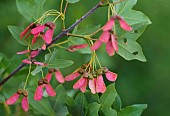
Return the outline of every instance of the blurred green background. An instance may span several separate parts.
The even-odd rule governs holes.
[[[170,52],[169,54],[170,46],[170,21],[169,7],[170,1],[168,0],[138,0],[137,5],[133,8],[136,10],[140,10],[149,16],[152,22],[152,25],[149,25],[143,35],[139,38],[138,42],[142,47],[147,60],[148,61],[144,63],[136,60],[130,61],[126,61],[121,57],[117,55],[113,57],[100,56],[100,58],[105,66],[106,64],[109,68],[118,73],[119,77],[116,83],[116,87],[118,92],[119,93],[123,103],[123,106],[125,106],[137,103],[144,103],[148,104],[148,108],[143,114],[143,116],[170,116],[169,106],[170,108],[170,85],[169,87],[170,79]],[[16,5],[15,0],[8,0],[4,1],[0,1],[0,52],[4,54],[9,58],[15,55],[16,52],[25,49],[17,43],[15,39],[12,37],[7,28],[7,25],[15,25],[19,26],[24,25],[25,19],[18,13]],[[100,0],[81,0],[81,2],[77,3],[75,8],[75,5],[70,5],[68,14],[67,25],[68,26],[85,13]],[[107,19],[106,14],[106,8],[101,8],[87,19],[81,23],[81,26],[88,23],[90,25],[104,24]],[[45,9],[52,9],[59,8],[60,0],[47,0],[45,7]],[[77,64],[82,62],[80,61],[76,61],[84,57],[79,54],[72,54],[81,58],[75,59]]]

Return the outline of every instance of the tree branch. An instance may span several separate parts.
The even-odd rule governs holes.
[[[68,28],[60,33],[60,34],[55,37],[50,44],[47,44],[47,48],[48,47],[54,43],[59,39],[64,36],[66,36],[68,32],[69,32],[76,26],[90,15],[98,8],[103,4],[100,2],[95,6],[88,12],[73,24]],[[18,72],[24,67],[27,65],[23,63],[21,64],[11,73],[4,79],[0,82],[0,87],[4,84],[14,75]],[[39,53],[43,52],[42,48]]]

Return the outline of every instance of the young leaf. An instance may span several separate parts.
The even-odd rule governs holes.
[[[45,63],[49,65],[46,66],[49,68],[64,68],[69,66],[73,64],[74,62],[70,60],[58,59],[57,58],[57,51],[54,51],[54,52],[46,54],[45,57]]]
[[[118,46],[119,44],[118,49],[119,47],[118,51],[118,54],[127,60],[130,60],[137,59],[137,60],[145,62],[146,60],[146,59],[142,51],[142,48],[141,47],[136,41],[144,31],[146,27],[146,25],[143,25],[140,24],[132,26],[134,30],[135,31],[127,32],[124,31],[119,27],[118,26],[116,30],[117,34],[118,36],[119,34],[118,41]]]
[[[138,104],[136,105],[128,106],[120,110],[120,112],[118,112],[118,116],[141,116],[142,112],[147,108],[147,105],[145,104]]]
[[[70,3],[75,3],[81,1],[79,0],[65,0]]]
[[[99,116],[98,111],[99,113],[100,104],[99,104],[96,102],[95,102],[91,104],[88,104],[88,112],[87,116]]]
[[[0,53],[0,77],[4,77],[2,75],[4,74],[7,69],[7,68],[9,65],[9,61],[4,54]]]
[[[117,95],[116,89],[115,88],[115,84],[112,84],[108,86],[106,92],[103,94],[102,95],[100,98],[100,100],[99,100],[101,104],[101,105],[102,110],[104,108],[111,108],[111,106],[115,100],[115,99]]]
[[[110,108],[105,108],[101,110],[103,111],[101,112],[105,115],[103,116],[117,116],[117,112],[114,110]]]
[[[50,104],[48,99],[47,98],[43,98],[43,99],[39,101],[35,101],[34,98],[34,91],[32,89],[28,89],[28,93],[29,93],[28,97],[29,103],[32,107],[40,113],[44,115],[54,115],[54,112]]]
[[[86,98],[88,103],[98,102],[99,98],[98,94],[93,94],[89,91],[88,90],[85,94]]]
[[[85,97],[83,93],[80,93],[76,96],[75,101],[72,97],[68,96],[67,96],[66,100],[68,101],[66,101],[67,107],[68,109],[70,114],[73,116],[82,116],[86,115],[87,111],[87,102]]]
[[[75,27],[73,31],[73,34],[82,35],[88,35],[94,32],[100,28],[100,25],[96,26],[86,26],[85,28],[79,29],[78,30],[78,26]],[[84,38],[76,37],[72,37],[72,36],[68,38],[69,40],[69,44],[70,46],[75,45],[84,44],[88,44],[86,40]],[[91,51],[89,45],[88,47],[78,50],[78,52],[80,52],[82,54],[91,54]]]
[[[5,101],[5,97],[4,96],[0,94],[0,103],[6,102]]]
[[[112,103],[112,108],[116,110],[116,111],[120,111],[122,106],[122,103],[119,95],[117,94],[116,98],[113,104]]]
[[[56,93],[57,93],[55,102],[54,107],[55,115],[60,116],[65,116],[69,113],[65,104],[66,103],[66,99],[67,95],[66,91],[62,85],[58,85],[56,89]]]
[[[41,71],[43,67],[42,66],[38,66],[30,73],[34,76]]]
[[[87,101],[83,93],[80,92],[76,97],[75,100],[75,104],[77,109],[77,113],[75,113],[79,116],[83,116],[86,115],[87,111],[86,112],[87,108]]]
[[[30,46],[32,50],[37,50],[35,49],[41,48],[44,43],[44,40],[40,37],[38,37],[36,41],[33,45],[31,44]]]
[[[12,35],[18,42],[19,43],[22,45],[27,46],[26,40],[25,42],[23,39],[20,39],[20,33],[24,30],[22,28],[15,26],[10,25],[9,24],[8,29]]]
[[[66,99],[66,104],[69,112],[72,116],[77,115],[77,105],[76,107],[75,102],[73,98],[69,96],[67,96]]]
[[[41,16],[43,12],[43,8],[44,4],[46,1],[47,0],[35,0],[31,1],[25,0],[16,0],[17,7],[20,14],[24,16],[26,20],[27,19],[29,21],[36,20]]]

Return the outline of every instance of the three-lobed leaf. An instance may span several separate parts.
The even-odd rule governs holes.
[[[143,13],[139,11],[133,10],[131,9],[136,5],[137,1],[138,0],[125,0],[121,2],[120,3],[115,5],[115,9],[118,15],[122,16],[128,23],[128,24],[132,25],[141,23],[145,23],[146,25],[151,24],[151,22],[149,18]],[[113,0],[113,2],[117,2],[120,0]]]
[[[146,60],[145,56],[144,55],[141,47],[136,41],[139,37],[144,31],[146,27],[146,25],[138,24],[133,26],[132,26],[134,30],[135,31],[126,32],[124,31],[119,27],[116,28],[116,31],[119,36],[118,37],[118,43],[119,47],[118,45],[119,51],[118,49],[118,54],[127,60],[130,60],[137,59],[137,60],[145,62]]]
[[[143,13],[139,11],[133,10],[132,9],[135,5],[137,2],[137,0],[125,0],[115,5],[115,9],[117,14],[124,18],[124,19],[128,24],[132,26],[133,30],[134,31],[127,32],[123,31],[119,26],[116,26],[116,32],[118,36],[118,40],[119,48],[118,54],[127,60],[130,60],[137,59],[137,60],[145,62],[146,60],[146,59],[142,51],[142,49],[141,47],[136,41],[139,37],[144,31],[147,25],[151,24],[151,22],[149,18]],[[120,0],[113,0],[113,2],[117,2]]]

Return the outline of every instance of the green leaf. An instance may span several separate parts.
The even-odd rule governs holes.
[[[87,110],[88,106],[87,101],[83,93],[80,92],[80,94],[79,92],[75,98],[75,100],[71,97],[69,96],[68,95],[66,99],[68,100],[66,101],[67,107],[68,109],[70,114],[73,116],[85,116],[87,112],[88,108]]]
[[[82,116],[86,115],[87,110],[86,112],[87,108],[87,101],[84,94],[81,92],[75,97],[75,105],[77,109],[77,114],[76,112],[77,116]]]
[[[118,116],[141,116],[142,112],[147,108],[147,105],[145,104],[138,104],[136,105],[128,106],[120,110],[122,111],[118,112]]]
[[[143,13],[139,11],[133,10],[132,9],[137,2],[137,0],[125,0],[121,2],[120,3],[115,5],[115,7],[117,14],[121,16],[127,21],[129,25],[139,24],[140,23],[144,23],[148,25],[149,24],[151,24],[151,22],[149,18]],[[117,2],[120,0],[113,0],[113,2]]]
[[[20,39],[20,33],[24,30],[21,28],[16,26],[12,26],[10,25],[9,24],[8,29],[12,35],[18,42],[19,43],[22,45],[27,46],[28,45],[26,41],[23,40],[25,39]]]
[[[30,73],[34,76],[41,71],[43,67],[42,66],[38,66]]]
[[[0,61],[1,59],[0,64],[0,78],[1,76],[0,80],[3,76],[3,75],[7,69],[7,68],[9,65],[9,61],[4,54],[0,53]]]
[[[77,115],[77,105],[76,107],[75,102],[73,98],[69,96],[67,96],[66,99],[66,103],[69,113],[73,116]]]
[[[29,21],[37,20],[42,14],[44,12],[43,7],[46,1],[47,0],[16,0],[17,7],[20,14],[24,16],[26,20],[27,19]]]
[[[98,102],[99,98],[98,94],[93,94],[89,91],[88,90],[85,94],[86,98],[88,103]]]
[[[65,103],[66,103],[66,99],[67,95],[66,91],[62,85],[58,85],[56,89],[56,93],[57,93],[55,102],[54,107],[55,115],[60,116],[65,116],[69,113]]]
[[[70,60],[58,59],[57,58],[57,51],[54,51],[54,52],[46,54],[45,57],[45,63],[49,65],[46,67],[51,68],[64,68],[69,66],[73,64],[74,62]]]
[[[101,112],[105,115],[103,116],[117,116],[117,112],[114,110],[110,108],[105,108],[101,110],[103,111]]]
[[[39,37],[35,40],[37,41],[33,44],[34,45],[30,44],[31,50],[35,50],[42,47],[43,44],[45,44],[43,39],[40,37]]]
[[[6,102],[5,101],[5,97],[4,96],[0,94],[0,103]]]
[[[69,106],[74,106],[75,104],[75,102],[73,98],[69,96],[67,96],[66,99],[66,104]]]
[[[116,111],[120,111],[122,106],[122,103],[119,95],[117,94],[116,98],[112,106],[114,110],[115,109]]]
[[[137,2],[137,0],[125,0],[117,4],[116,5],[116,10],[117,14],[121,14],[122,12],[126,12],[128,10],[133,8],[133,7]],[[113,2],[119,2],[119,0],[113,0]]]
[[[119,47],[118,54],[127,60],[130,60],[137,59],[137,60],[145,62],[146,60],[145,56],[143,54],[141,46],[136,42],[136,41],[144,31],[147,25],[151,24],[151,22],[149,18],[143,13],[139,11],[133,10],[132,9],[137,2],[137,0],[125,0],[115,5],[115,9],[118,15],[119,15],[124,18],[127,23],[132,26],[133,30],[133,31],[128,32],[124,31],[120,27],[118,23],[116,23],[116,33],[118,36],[118,41]],[[113,2],[117,2],[120,0],[113,0]]]
[[[32,89],[28,89],[28,93],[29,93],[28,97],[29,103],[32,107],[40,113],[44,115],[54,115],[54,112],[49,102],[49,99],[47,98],[43,98],[43,99],[39,101],[35,101],[34,98],[34,91]]]
[[[81,1],[79,0],[65,0],[70,3],[75,3]]]
[[[121,15],[126,21],[129,25],[133,25],[137,24],[142,23],[146,25],[151,24],[151,22],[149,18],[143,13],[139,11],[133,10],[128,10],[130,11],[126,11],[123,15],[122,13]]]
[[[91,104],[88,104],[88,112],[87,116],[98,116],[100,114],[98,114],[100,106],[101,105],[96,102],[95,102]]]
[[[132,26],[134,30],[135,31],[127,32],[124,31],[119,27],[116,28],[117,35],[119,35],[118,39],[118,43],[119,47],[118,54],[127,60],[130,60],[137,59],[137,60],[145,62],[146,60],[146,59],[142,51],[142,48],[141,47],[136,41],[144,31],[146,27],[146,25],[136,24],[138,25],[134,25]]]
[[[89,26],[84,27],[86,28],[78,29],[78,26],[75,27],[73,31],[73,34],[81,35],[85,36],[83,35],[88,35],[94,32],[100,28],[100,25],[96,26],[91,26],[93,25]],[[68,38],[69,40],[69,44],[70,46],[75,45],[84,44],[88,44],[86,40],[82,38],[78,37],[72,37],[72,36]],[[79,52],[83,54],[91,54],[91,51],[89,45],[88,47],[78,50],[78,52]]]
[[[108,86],[106,92],[103,94],[102,95],[100,98],[101,107],[102,109],[105,108],[111,108],[111,106],[115,100],[115,99],[117,95],[116,89],[115,88],[115,84],[112,84]]]
[[[3,57],[1,55],[0,58],[0,63],[2,61]]]

